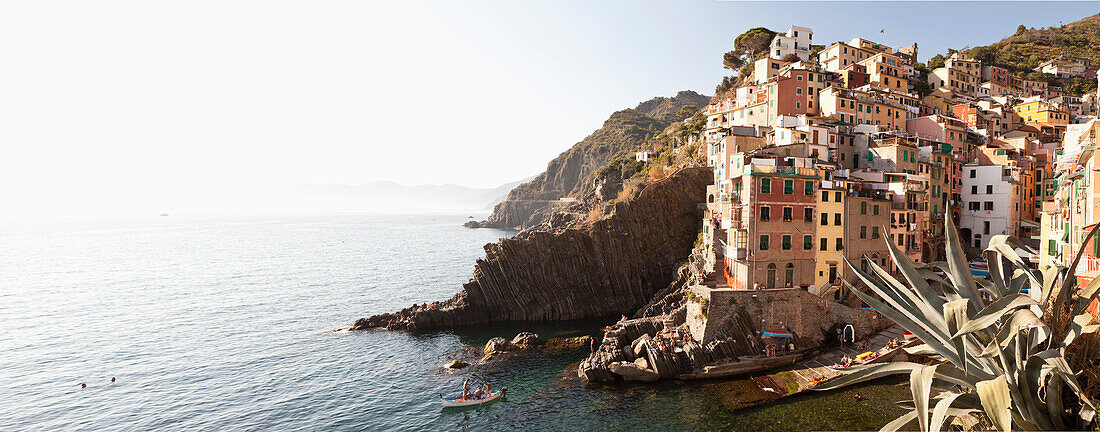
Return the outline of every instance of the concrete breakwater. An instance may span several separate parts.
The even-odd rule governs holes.
[[[697,379],[722,378],[759,372],[793,364],[816,353],[823,346],[832,341],[829,337],[839,327],[851,325],[859,339],[874,334],[893,324],[873,311],[857,309],[824,299],[800,289],[784,289],[753,291],[709,288],[697,285],[691,287],[683,305],[670,314],[619,322],[608,329],[598,350],[580,364],[578,372],[591,382],[652,381],[663,379]],[[769,340],[769,334],[782,334],[784,344],[793,344],[797,349],[762,355],[768,344],[778,345],[778,340]]]
[[[609,216],[554,231],[525,231],[512,238],[486,245],[486,257],[476,262],[472,278],[457,295],[448,300],[357,320],[351,329],[384,328],[424,331],[454,326],[513,321],[556,321],[632,314],[673,281],[678,266],[691,251],[700,229],[697,205],[705,200],[706,187],[713,179],[708,167],[691,167],[649,184],[633,199],[615,202]]]

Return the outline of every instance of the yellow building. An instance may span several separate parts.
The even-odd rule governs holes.
[[[1046,102],[1040,101],[1034,101],[1017,105],[1013,107],[1014,111],[1021,117],[1024,122],[1031,123],[1047,123],[1059,125],[1066,125],[1069,121],[1069,114],[1058,110],[1052,105]]]
[[[844,263],[833,245],[829,243],[830,239],[841,239],[845,237],[844,225],[845,221],[845,201],[847,194],[846,182],[835,178],[831,180],[822,180],[817,197],[818,220],[817,233],[819,244],[815,245],[816,254],[815,275],[815,282],[810,292],[820,295],[827,283],[834,282],[843,276]]]
[[[904,65],[901,59],[895,55],[882,52],[857,63],[866,67],[867,72],[870,76],[870,82],[872,86],[883,89],[889,89],[895,91],[908,92],[909,87],[903,67]]]

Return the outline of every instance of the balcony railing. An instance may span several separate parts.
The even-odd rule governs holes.
[[[1100,259],[1088,256],[1083,256],[1078,264],[1075,274],[1078,276],[1087,277],[1096,277],[1099,272],[1100,274]]]

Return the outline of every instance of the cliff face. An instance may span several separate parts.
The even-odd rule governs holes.
[[[450,326],[506,321],[556,321],[625,314],[631,315],[675,279],[677,267],[691,251],[700,227],[697,205],[705,200],[705,189],[712,179],[711,169],[704,167],[684,168],[670,177],[650,184],[634,199],[617,203],[610,215],[596,221],[554,231],[530,231],[485,247],[487,257],[477,261],[472,278],[454,298],[427,308],[407,308],[395,314],[385,314],[358,320],[352,329],[379,327],[414,330],[427,330]]]
[[[555,208],[555,201],[563,197],[574,196],[595,171],[619,157],[633,157],[649,137],[684,117],[676,114],[682,106],[693,105],[702,109],[710,98],[690,91],[682,91],[672,98],[658,97],[642,103],[636,107],[613,113],[602,127],[551,161],[545,171],[530,181],[518,186],[510,192],[507,199],[496,206],[487,220],[480,223],[480,227],[511,228],[522,229],[541,224],[549,218]]]

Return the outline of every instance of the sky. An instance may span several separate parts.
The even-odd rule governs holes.
[[[487,188],[539,174],[547,162],[599,127],[611,113],[656,96],[670,96],[686,88],[710,95],[723,74],[721,59],[736,35],[756,25],[782,31],[792,25],[814,28],[816,44],[860,37],[896,47],[918,42],[921,61],[952,48],[992,43],[1014,32],[1017,26],[1046,27],[1100,13],[1100,3],[789,2],[391,1],[68,1],[0,2],[0,201],[5,215],[65,212],[146,212],[244,209],[277,198],[278,191],[304,184],[356,184],[385,179],[407,185],[448,183]]]

